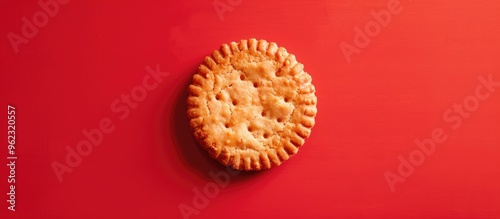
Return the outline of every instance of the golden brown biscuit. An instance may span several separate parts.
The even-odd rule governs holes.
[[[317,99],[315,95],[315,88],[309,74],[303,71],[303,65],[297,62],[294,55],[290,54],[282,47],[278,47],[276,43],[263,40],[249,39],[222,45],[220,49],[213,52],[211,56],[206,57],[204,61],[199,67],[188,90],[189,94],[187,101],[188,108],[187,113],[193,133],[196,139],[209,154],[223,164],[239,170],[254,170],[267,169],[279,165],[296,153],[310,134],[315,121]]]

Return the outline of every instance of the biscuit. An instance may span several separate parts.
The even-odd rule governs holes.
[[[206,57],[194,75],[188,90],[187,107],[187,114],[194,136],[201,146],[215,159],[224,165],[240,170],[256,170],[267,169],[279,165],[295,154],[309,136],[315,123],[317,98],[311,76],[303,70],[304,66],[296,61],[295,56],[287,52],[285,48],[278,47],[276,43],[263,40],[249,39],[222,45],[219,50],[215,50],[211,55]]]

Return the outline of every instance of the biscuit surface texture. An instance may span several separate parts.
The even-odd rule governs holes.
[[[235,169],[246,170],[256,170],[267,169],[279,165],[295,154],[310,134],[315,122],[317,99],[315,95],[315,89],[310,75],[303,70],[303,65],[297,62],[294,55],[290,54],[283,48],[263,40],[249,39],[222,45],[219,50],[214,51],[211,56],[206,57],[193,78],[192,84],[188,88],[189,95],[187,101],[188,108],[187,113],[194,136],[203,148],[209,152],[210,156],[222,163]]]

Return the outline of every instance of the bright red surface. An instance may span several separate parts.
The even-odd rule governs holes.
[[[15,53],[8,37],[9,32],[22,35],[23,17],[30,18],[41,9],[37,1],[7,1],[0,2],[0,118],[1,138],[7,139],[7,104],[15,105],[17,117],[16,212],[7,211],[7,144],[1,140],[0,191],[0,216],[10,218],[183,218],[178,207],[183,203],[193,207],[194,189],[201,189],[213,182],[208,173],[225,170],[199,147],[191,135],[185,114],[186,87],[200,62],[221,44],[253,37],[276,42],[294,54],[312,76],[317,89],[318,113],[312,134],[297,155],[279,167],[253,174],[239,173],[192,218],[277,218],[500,218],[500,87],[479,91],[490,95],[464,118],[453,112],[446,121],[442,116],[456,104],[472,101],[480,76],[500,82],[500,3],[495,0],[466,1],[401,0],[401,13],[391,15],[391,22],[347,63],[339,45],[343,42],[353,44],[356,27],[364,28],[373,18],[369,12],[388,9],[388,0],[356,1],[244,1],[225,12],[221,21],[211,1],[71,1],[61,7],[34,36]],[[81,131],[99,128],[99,122],[108,117],[114,128],[71,173],[65,173],[61,184],[51,166],[54,161],[65,163],[66,145],[73,149],[85,138]],[[388,171],[398,175],[399,156],[406,158],[419,147],[413,141],[431,138],[435,128],[441,128],[447,137],[404,181],[395,183],[393,193],[384,175]],[[154,68],[158,65],[168,76],[128,113],[112,111],[111,104],[143,83],[147,66]]]

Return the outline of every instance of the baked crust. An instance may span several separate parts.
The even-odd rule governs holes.
[[[203,148],[209,152],[210,156],[217,160],[224,165],[241,170],[256,170],[267,169],[279,165],[298,152],[304,141],[310,134],[315,122],[315,116],[317,112],[315,90],[311,76],[303,70],[303,65],[297,62],[294,55],[290,54],[282,47],[278,47],[276,43],[253,39],[242,40],[238,43],[223,44],[219,50],[215,50],[211,56],[207,56],[199,67],[188,90],[189,94],[187,101],[188,108],[187,113],[194,136]]]

